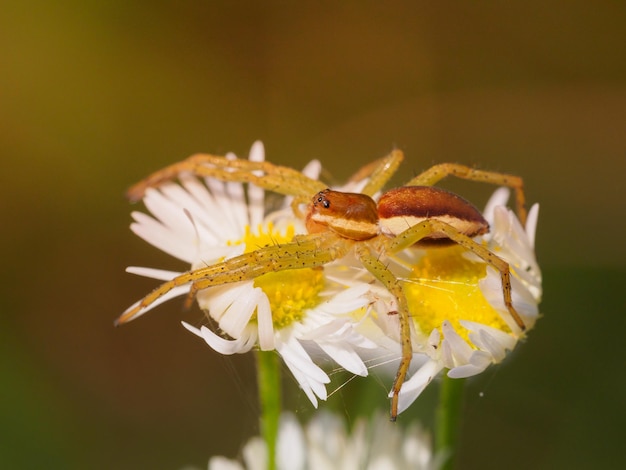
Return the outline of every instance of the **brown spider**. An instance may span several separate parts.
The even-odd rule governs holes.
[[[267,246],[222,262],[184,273],[161,285],[116,320],[116,325],[131,321],[156,300],[177,286],[191,283],[189,299],[193,299],[198,291],[213,286],[253,279],[270,272],[323,266],[354,252],[363,265],[397,299],[397,313],[399,318],[402,356],[392,388],[391,419],[395,421],[398,411],[398,397],[408,371],[413,352],[411,341],[410,313],[402,284],[381,260],[382,255],[395,253],[413,246],[429,246],[455,243],[472,252],[500,272],[504,305],[521,331],[525,330],[524,322],[512,304],[510,271],[507,263],[472,238],[489,230],[488,223],[473,205],[456,194],[432,186],[449,174],[465,179],[512,187],[515,191],[517,212],[521,223],[525,224],[526,214],[522,179],[516,176],[473,169],[463,165],[446,163],[436,165],[410,180],[405,186],[387,191],[375,202],[372,198],[387,182],[395,172],[403,159],[402,151],[396,150],[385,157],[365,166],[352,177],[351,181],[367,181],[361,193],[350,193],[331,190],[322,182],[312,179],[293,169],[263,161],[259,162],[201,154],[197,154],[156,172],[129,189],[128,197],[135,202],[143,197],[147,188],[155,187],[186,173],[228,181],[252,183],[267,190],[294,197],[292,205],[294,212],[305,220],[308,234],[295,237],[290,243]],[[306,211],[300,211],[301,204],[306,204]]]

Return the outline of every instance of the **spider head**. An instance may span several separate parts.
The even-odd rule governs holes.
[[[326,189],[314,195],[308,207],[305,220],[308,233],[317,233],[330,230],[345,238],[356,240],[364,240],[376,236],[379,232],[377,207],[372,198],[364,194],[348,193]]]

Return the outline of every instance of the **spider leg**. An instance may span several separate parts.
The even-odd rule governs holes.
[[[508,263],[471,238],[461,233],[452,226],[437,219],[427,219],[413,226],[401,233],[391,240],[388,248],[390,252],[395,253],[416,243],[423,238],[427,237],[434,234],[443,234],[448,238],[472,252],[482,259],[486,263],[496,269],[500,272],[504,304],[517,325],[523,332],[526,328],[525,323],[512,304],[512,296],[511,287],[510,268]]]
[[[432,186],[442,179],[449,175],[468,180],[511,187],[515,192],[517,214],[522,224],[525,225],[527,214],[525,206],[525,195],[523,187],[523,179],[517,176],[508,174],[474,169],[464,165],[449,163],[444,163],[435,165],[409,181],[405,186]]]
[[[196,292],[208,287],[253,279],[267,273],[286,270],[318,267],[344,256],[355,242],[341,238],[332,233],[298,237],[292,242],[280,245],[272,245],[211,265],[184,273],[161,285],[146,296],[137,304],[126,311],[115,321],[116,325],[126,323],[143,314],[146,308],[175,287],[191,283],[191,291]]]
[[[231,182],[252,183],[265,189],[306,201],[314,194],[326,188],[325,183],[309,178],[298,171],[284,166],[276,165],[266,161],[253,161],[242,159],[231,159],[224,157],[205,154],[195,154],[180,162],[176,163],[157,171],[131,187],[127,192],[128,198],[132,201],[136,201],[142,198],[145,194],[146,189],[158,186],[164,182],[174,180],[182,173],[190,173],[200,177],[211,177],[223,181]]]
[[[385,185],[397,170],[404,157],[402,150],[394,150],[388,155],[364,166],[355,173],[349,180],[351,182],[358,182],[366,178],[370,179],[363,189],[362,193],[372,196]]]
[[[400,325],[401,349],[402,354],[398,370],[392,388],[392,398],[390,419],[395,422],[398,412],[398,404],[399,394],[406,377],[412,358],[413,352],[411,340],[411,329],[410,325],[408,304],[401,283],[389,269],[380,260],[378,256],[373,253],[371,248],[364,244],[359,244],[356,250],[357,255],[367,270],[383,284],[388,291],[394,295],[398,303],[398,310]]]

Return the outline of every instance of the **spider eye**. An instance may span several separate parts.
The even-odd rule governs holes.
[[[324,193],[328,191],[323,191],[319,193],[318,192],[317,198],[314,198],[314,204],[321,204],[324,208],[328,209],[330,206],[330,201],[326,198]]]

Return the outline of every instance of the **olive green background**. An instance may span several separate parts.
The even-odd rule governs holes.
[[[246,155],[253,140],[263,139],[268,160],[298,168],[317,157],[339,182],[363,164],[399,147],[407,155],[395,184],[437,162],[452,161],[525,176],[529,201],[542,203],[536,248],[545,274],[543,318],[511,358],[468,383],[458,468],[617,468],[625,464],[623,450],[626,390],[624,351],[626,269],[624,179],[626,160],[626,3],[610,1],[588,2],[232,2],[3,1],[0,17],[0,247],[3,267],[0,288],[0,465],[4,468],[103,469],[204,467],[210,455],[236,456],[244,440],[258,432],[253,357],[222,358],[179,326],[181,318],[199,324],[201,312],[181,312],[181,302],[173,302],[124,328],[113,329],[112,319],[157,283],[123,273],[127,265],[186,268],[134,236],[128,229],[132,207],[124,198],[125,188],[152,171],[198,151]],[[352,421],[362,412],[386,408],[387,377],[352,381],[326,403]],[[417,416],[430,426],[437,387],[432,387],[397,424],[409,423]],[[448,180],[444,183],[482,207],[492,188]],[[302,416],[310,415],[311,406],[286,375],[287,406]],[[335,377],[334,388],[350,377]]]

